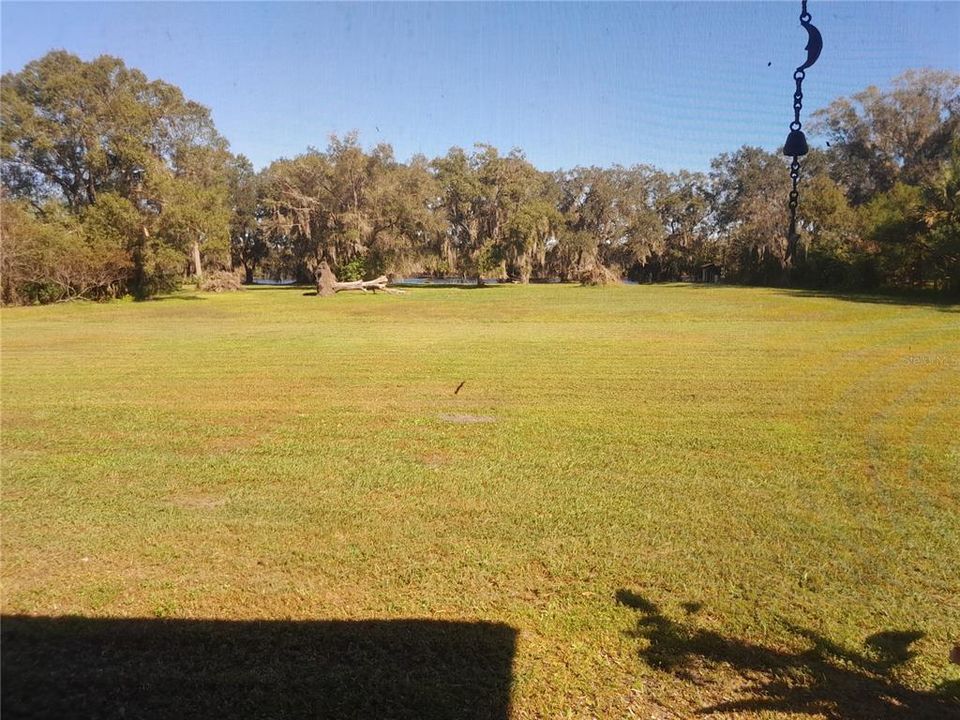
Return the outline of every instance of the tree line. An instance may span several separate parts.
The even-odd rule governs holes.
[[[643,281],[687,280],[712,263],[732,282],[829,288],[960,291],[960,75],[943,71],[907,71],[885,89],[871,87],[815,112],[811,130],[825,145],[806,156],[801,189],[799,253],[788,257],[786,236],[787,158],[748,145],[713,159],[710,172],[667,172],[648,165],[576,168],[549,172],[536,169],[517,148],[506,154],[489,145],[450,149],[443,157],[398,160],[388,143],[365,149],[355,134],[331,137],[326,147],[275,161],[259,172],[217,132],[208,109],[185,98],[181,90],[105,55],[89,62],[58,50],[3,76],[0,88],[0,159],[2,166],[2,301],[10,304],[152,295],[174,289],[186,278],[235,269],[250,283],[258,276],[309,280],[324,259],[344,281],[386,274],[510,278],[516,281],[632,279]]]

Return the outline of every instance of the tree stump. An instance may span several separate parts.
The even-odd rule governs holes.
[[[315,272],[315,276],[318,296],[327,297],[335,295],[336,291],[337,279],[326,260],[321,260]]]

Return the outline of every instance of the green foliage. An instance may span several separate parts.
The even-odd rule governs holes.
[[[921,189],[897,182],[889,191],[879,194],[859,210],[864,234],[873,244],[881,273],[895,286],[922,286],[927,253]]]
[[[573,230],[568,225],[560,228],[548,247],[546,269],[564,282],[578,277],[584,263],[595,256],[597,248],[595,237],[589,230]]]
[[[474,274],[479,278],[485,275],[488,275],[502,264],[503,260],[503,249],[493,242],[489,241],[479,248],[474,257]]]
[[[100,194],[96,202],[84,209],[80,216],[89,235],[113,243],[116,247],[131,250],[137,246],[143,236],[143,229],[139,212],[130,200],[112,192]]]
[[[950,161],[944,164],[941,174],[936,180],[924,189],[924,221],[928,230],[930,253],[930,264],[935,281],[943,291],[953,294],[960,294],[960,136],[954,140]]]
[[[725,238],[723,245],[723,260],[728,276],[742,282],[762,284],[782,284],[786,278],[787,247],[785,202],[771,202],[773,198],[786,199],[790,186],[786,160],[782,157],[755,147],[745,147],[733,154],[723,154],[713,161],[711,179],[715,206],[717,229]]]
[[[259,268],[274,276],[311,280],[310,269],[325,258],[344,281],[371,275],[428,273],[449,275],[572,280],[586,272],[649,281],[691,279],[705,263],[720,263],[725,278],[744,283],[832,288],[890,288],[960,292],[956,137],[960,128],[960,76],[950,72],[910,71],[886,89],[869,88],[817,112],[813,128],[831,142],[825,150],[813,149],[803,162],[797,252],[788,257],[786,200],[790,182],[784,156],[749,146],[714,158],[711,173],[665,172],[649,166],[578,167],[568,171],[540,173],[517,148],[505,154],[484,143],[467,150],[455,147],[432,161],[419,155],[400,163],[388,144],[362,148],[356,133],[330,137],[327,147],[275,162],[258,174],[246,158],[231,156],[205,108],[186,99],[180,90],[105,56],[90,62],[56,51],[3,78],[1,150],[4,196],[19,203],[19,215],[9,224],[10,267],[17,267],[18,246],[34,248],[30,257],[61,255],[72,274],[92,275],[91,263],[102,261],[103,279],[91,285],[71,278],[68,291],[56,291],[52,260],[30,266],[47,269],[21,287],[15,270],[4,278],[4,302],[39,301],[73,296],[108,297],[126,291],[143,298],[173,288],[185,274],[241,266],[249,283]],[[67,221],[51,209],[59,203],[75,220]],[[117,247],[127,254],[122,263],[114,256]]]
[[[177,289],[183,279],[185,258],[182,252],[159,241],[147,241],[135,256],[136,265],[133,283],[131,287],[131,294],[138,299],[145,299],[160,294],[172,292]]]
[[[710,239],[712,206],[709,179],[704,174],[681,171],[674,174],[655,172],[648,181],[652,204],[662,228],[659,242],[655,244],[645,262],[631,273],[639,279],[673,279],[696,276],[704,263],[718,261],[720,251]]]
[[[827,107],[814,113],[814,130],[830,141],[830,175],[847,189],[852,205],[868,203],[875,195],[890,191],[897,182],[914,185],[925,185],[939,174],[941,164],[950,158],[950,143],[960,132],[960,73],[924,69],[907,71],[893,80],[890,88],[883,89],[871,86],[849,98],[838,98]]]
[[[227,158],[226,143],[216,132],[207,109],[184,98],[180,89],[161,81],[152,81],[114,57],[102,56],[88,62],[58,50],[3,78],[0,142],[4,189],[11,198],[31,203],[38,210],[37,221],[51,226],[47,248],[63,260],[46,264],[44,279],[31,281],[34,285],[66,285],[65,296],[111,296],[125,289],[141,297],[172,288],[186,263],[186,251],[195,244],[216,264],[230,262],[227,254],[230,218],[225,170]],[[50,206],[60,202],[86,230],[80,234],[63,231],[61,220],[53,221]],[[51,280],[54,264],[59,272],[71,267],[70,280]],[[4,293],[7,299],[30,291],[24,288]],[[116,256],[119,247],[127,255],[121,263]],[[46,292],[35,297],[64,299]],[[93,275],[99,275],[92,288],[87,284]],[[76,279],[80,267],[86,280]],[[96,273],[92,264],[102,261]]]
[[[356,257],[350,261],[336,268],[335,273],[340,281],[351,281],[364,280],[366,273],[365,261],[363,257]]]
[[[799,210],[802,250],[790,278],[798,284],[809,287],[826,288],[849,288],[862,286],[862,280],[854,268],[854,262],[862,253],[857,214],[849,204],[843,189],[826,174],[818,174],[803,184],[803,204]]]
[[[42,219],[21,202],[4,200],[2,204],[2,222],[3,274],[2,300],[7,304],[55,302],[79,298],[92,299],[114,298],[121,293],[131,264],[123,240],[112,223],[103,224],[104,214],[92,211],[80,218],[53,204],[46,206]],[[104,196],[104,205],[110,205],[110,197]]]
[[[262,178],[254,172],[252,165],[244,155],[238,155],[228,163],[226,176],[228,197],[230,207],[229,234],[231,259],[233,264],[244,268],[245,282],[249,283],[253,281],[255,271],[269,255],[270,249],[265,232],[261,226],[262,212]]]

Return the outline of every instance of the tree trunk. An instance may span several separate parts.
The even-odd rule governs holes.
[[[192,261],[194,270],[194,274],[197,279],[202,279],[202,269],[199,242],[194,240],[192,247]]]
[[[253,284],[254,280],[254,267],[250,267],[244,266],[245,276],[245,284]]]

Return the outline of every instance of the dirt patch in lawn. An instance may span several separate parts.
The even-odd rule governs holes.
[[[430,453],[420,456],[420,463],[429,468],[436,469],[443,467],[449,464],[450,461],[448,455],[441,453]]]
[[[175,506],[183,509],[196,510],[211,510],[226,504],[226,498],[218,496],[208,495],[181,495],[170,498],[170,503]]]
[[[493,416],[483,415],[461,414],[442,414],[438,417],[443,421],[458,424],[470,424],[495,423],[498,419]]]

